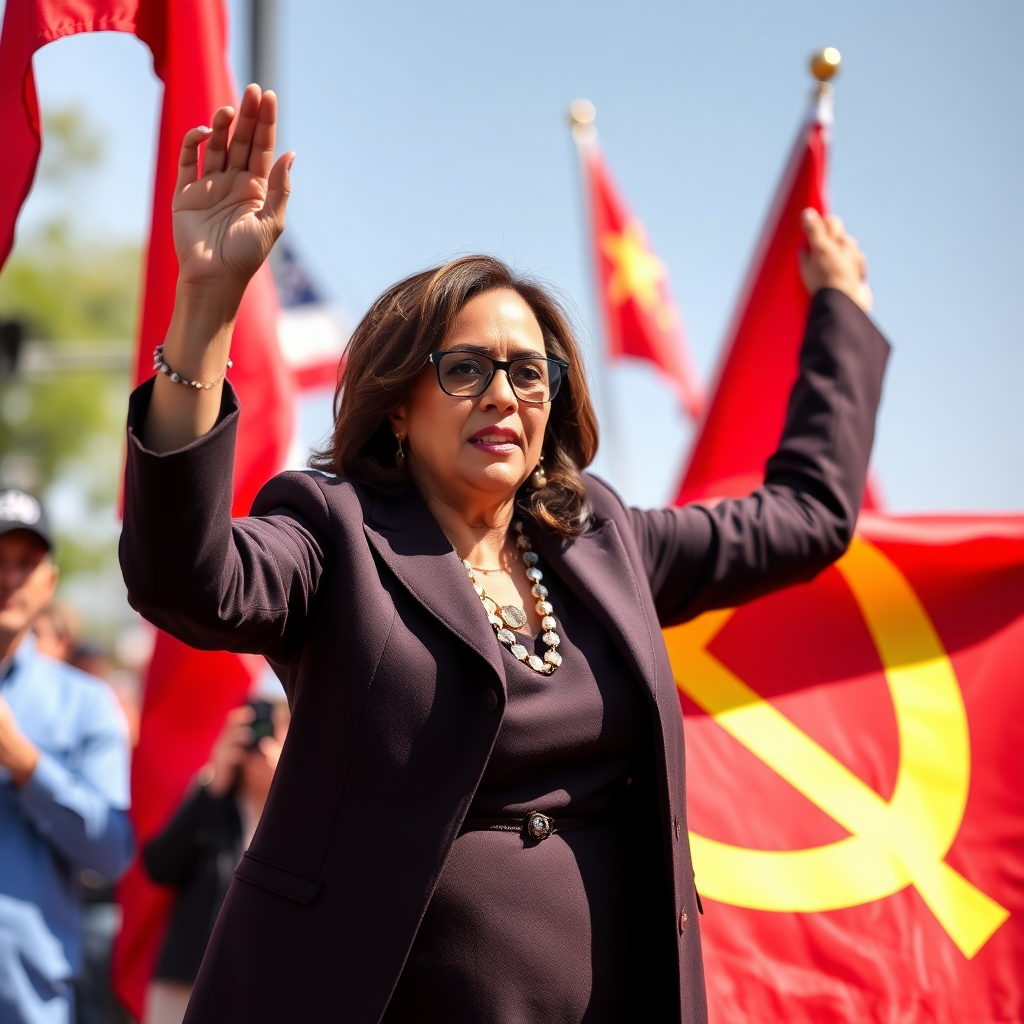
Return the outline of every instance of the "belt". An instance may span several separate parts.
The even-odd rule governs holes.
[[[610,816],[610,811],[586,816],[566,817],[560,816],[556,818],[536,810],[532,810],[522,817],[508,816],[482,817],[470,817],[465,819],[460,830],[460,834],[470,831],[505,831],[523,834],[524,839],[528,838],[540,842],[559,832],[587,828],[606,821]]]

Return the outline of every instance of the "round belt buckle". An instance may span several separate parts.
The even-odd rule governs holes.
[[[532,811],[527,814],[526,819],[526,830],[528,835],[533,839],[539,841],[547,838],[554,832],[554,822],[552,818],[542,812],[536,811]]]

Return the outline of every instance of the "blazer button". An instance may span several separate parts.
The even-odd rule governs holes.
[[[681,828],[678,815],[676,815],[674,819],[674,823],[675,837],[677,841],[680,839],[681,833]]]
[[[679,931],[681,935],[685,932],[686,927],[688,919],[688,915],[685,911],[681,911],[679,918]]]
[[[488,712],[492,712],[497,709],[499,702],[497,693],[492,689],[488,689],[484,696],[485,707]]]

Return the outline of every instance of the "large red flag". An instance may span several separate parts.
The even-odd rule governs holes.
[[[737,496],[750,492],[763,481],[765,464],[781,437],[789,393],[798,375],[798,358],[810,299],[799,273],[799,254],[806,246],[801,220],[802,210],[812,208],[823,214],[828,210],[825,187],[828,138],[832,120],[832,92],[826,85],[817,97],[808,122],[801,128],[765,224],[726,341],[701,426],[698,430],[677,499],[677,504],[708,497]],[[875,508],[879,504],[870,484],[865,495],[865,508]]]
[[[844,559],[812,582],[738,608],[714,612],[664,632],[686,717],[690,827],[696,879],[707,912],[701,922],[712,1024],[900,1024],[909,1020],[953,1024],[1022,1020],[1024,1006],[1024,791],[1016,781],[1024,775],[1024,517],[904,518],[866,515]],[[797,141],[758,249],[684,478],[678,502],[746,493],[762,483],[765,463],[781,434],[809,301],[799,276],[800,214],[808,206],[825,213],[824,174],[831,97],[824,95]]]
[[[664,632],[686,716],[691,841],[697,882],[706,909],[702,924],[711,1021],[715,1024],[896,1024],[907,1021],[986,1024],[1024,1019],[1024,586],[1024,516],[898,518],[868,514],[846,556],[815,580],[735,610],[714,612]]]
[[[153,215],[137,366],[138,382],[151,375],[151,349],[163,340],[173,304],[177,267],[172,238],[170,209],[182,136],[190,127],[208,123],[217,106],[238,101],[228,64],[226,15],[221,0],[164,0],[139,5],[138,33],[153,49],[155,70],[165,85],[156,169]],[[160,633],[147,679],[139,742],[133,763],[133,814],[140,843],[160,827],[181,796],[195,770],[203,763],[229,709],[243,701],[262,662],[226,654],[195,651]],[[282,360],[276,333],[279,310],[269,266],[264,265],[245,292],[233,335],[231,381],[239,396],[241,409],[234,469],[234,515],[246,514],[258,489],[284,462],[292,432],[293,402],[292,379]],[[136,861],[122,882],[119,895],[124,912],[122,929],[115,951],[115,984],[120,997],[137,1016],[141,1016],[145,990],[160,939],[168,905],[167,893],[149,884]]]
[[[681,317],[671,296],[665,264],[652,252],[643,225],[626,207],[599,152],[593,127],[579,126],[574,129],[588,198],[600,303],[610,359],[637,358],[652,362],[675,388],[684,409],[693,420],[701,415],[702,392],[686,346]]]
[[[223,0],[7,0],[0,46],[0,126],[7,177],[0,195],[0,265],[12,248],[16,218],[32,184],[40,148],[40,124],[31,57],[41,45],[80,32],[108,30],[136,33],[152,50],[155,70],[165,85],[136,375],[139,382],[151,375],[152,349],[163,340],[173,304],[177,269],[171,231],[170,207],[181,140],[187,129],[208,122],[217,106],[238,101],[226,56],[227,28]],[[132,766],[132,814],[139,840],[144,841],[172,811],[195,769],[204,761],[229,709],[243,700],[262,661],[220,653],[197,652],[160,633],[147,678],[139,740]],[[292,430],[292,377],[282,361],[276,335],[278,307],[270,270],[264,266],[245,293],[233,336],[231,377],[242,406],[234,473],[234,512],[244,515],[260,486],[283,464]],[[170,897],[147,882],[136,862],[122,881],[120,895],[125,917],[115,952],[115,979],[120,996],[136,1016],[141,1018],[145,990]]]
[[[107,30],[134,32],[136,11],[139,0],[7,0],[0,36],[0,134],[4,147],[4,185],[0,192],[0,268],[4,264],[13,246],[17,218],[32,186],[41,146],[41,130],[37,95],[32,67],[32,58],[36,50],[47,43],[81,32]]]

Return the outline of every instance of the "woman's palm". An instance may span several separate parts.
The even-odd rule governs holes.
[[[287,201],[290,154],[273,164],[273,154],[276,126],[276,99],[272,93],[261,94],[257,86],[250,86],[244,94],[234,133],[229,142],[228,131],[235,117],[231,108],[221,108],[215,115],[212,129],[194,129],[185,135],[172,207],[173,236],[179,264],[179,281],[188,284],[217,284],[243,288],[269,254],[284,225],[284,209]],[[205,144],[203,172],[199,177],[198,156],[200,142]]]

